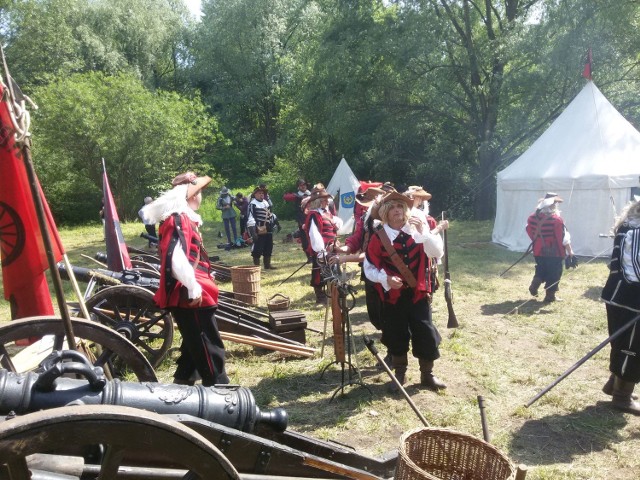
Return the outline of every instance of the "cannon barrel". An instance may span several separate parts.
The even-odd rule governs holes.
[[[97,268],[92,269],[83,267],[72,266],[73,274],[79,281],[88,282],[93,278],[101,285],[111,285],[118,284],[133,285],[149,289],[155,292],[159,287],[159,279],[146,276],[137,271],[125,270],[122,272],[117,272],[105,269]],[[62,279],[69,280],[69,275],[66,267],[64,263],[60,262],[57,267]]]
[[[43,373],[31,372],[20,374],[0,369],[0,415],[6,415],[12,412],[19,415],[41,410],[70,405],[116,405],[133,407],[162,414],[186,414],[251,434],[259,425],[281,432],[286,430],[288,420],[286,411],[280,407],[269,412],[260,411],[249,388],[234,385],[219,385],[207,387],[200,385],[193,386],[147,382],[139,383],[105,379],[102,368],[93,366],[85,359],[69,355],[69,351],[54,351],[42,364]],[[84,375],[87,379],[67,378],[63,374]]]

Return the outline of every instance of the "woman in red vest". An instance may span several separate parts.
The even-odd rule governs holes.
[[[197,212],[202,200],[202,191],[212,180],[207,176],[199,177],[192,171],[174,177],[172,189],[141,210],[143,218],[160,222],[158,253],[161,259],[161,270],[160,287],[153,298],[159,307],[169,309],[173,315],[182,336],[181,352],[174,377],[174,383],[193,385],[196,371],[200,376],[204,386],[229,383],[225,368],[225,353],[215,317],[218,300],[218,288],[214,281],[208,255],[203,245],[199,229],[203,220]]]
[[[442,256],[442,251],[435,238],[448,226],[448,221],[441,221],[431,232],[419,217],[410,217],[409,211],[413,204],[413,200],[397,192],[390,192],[371,208],[371,216],[382,221],[369,241],[364,262],[365,275],[373,283],[383,303],[380,316],[382,329],[381,341],[391,355],[391,364],[400,383],[404,383],[408,365],[408,351],[411,342],[412,353],[419,361],[421,375],[420,384],[434,391],[447,388],[433,373],[434,361],[440,357],[439,346],[441,338],[431,318],[430,294],[432,290],[430,278],[426,274],[429,268],[430,258]],[[392,382],[390,390],[394,391],[398,388]]]

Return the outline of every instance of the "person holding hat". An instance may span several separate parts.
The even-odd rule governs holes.
[[[233,206],[233,198],[229,190],[226,186],[223,186],[216,203],[216,208],[222,212],[222,217],[227,240],[227,250],[233,245],[235,245],[238,239],[236,228],[236,212]],[[231,229],[233,233],[233,242],[231,239]]]
[[[549,303],[557,300],[556,294],[559,288],[559,284],[563,270],[563,260],[568,257],[567,267],[576,267],[577,263],[571,245],[571,237],[560,215],[558,205],[563,201],[556,193],[548,192],[545,197],[539,200],[536,211],[528,217],[526,231],[532,242],[531,246],[536,263],[534,276],[528,290],[532,296],[537,296],[539,288],[544,282],[545,293],[544,302]]]
[[[317,304],[326,304],[327,297],[323,289],[326,282],[321,278],[319,261],[324,261],[327,253],[332,253],[336,243],[337,232],[342,225],[342,220],[331,212],[329,208],[329,201],[331,197],[322,184],[317,184],[312,191],[306,206],[308,212],[305,221],[305,231],[308,237],[307,256],[311,259],[312,265],[311,285],[314,289]]]
[[[430,258],[439,256],[439,250],[434,242],[431,234],[438,234],[448,226],[443,221],[431,233],[420,219],[408,215],[414,202],[406,196],[397,192],[389,192],[371,208],[371,216],[381,221],[367,247],[364,263],[365,276],[373,283],[382,303],[380,319],[382,332],[381,341],[391,355],[391,365],[399,382],[403,384],[406,379],[409,346],[411,342],[412,353],[419,361],[421,375],[420,384],[433,391],[447,388],[433,373],[434,361],[440,357],[439,346],[441,336],[432,321],[429,295],[432,290],[431,280],[426,274],[429,268]],[[396,383],[390,383],[390,390],[394,392],[398,390]]]
[[[623,210],[614,227],[614,246],[609,267],[610,273],[603,289],[601,297],[605,302],[609,335],[613,334],[640,314],[640,202],[636,198]],[[612,406],[619,410],[636,415],[640,415],[640,403],[636,401],[637,397],[633,394],[636,384],[640,382],[640,326],[637,319],[635,324],[615,339],[610,342],[611,347],[609,365],[611,374],[602,391],[612,397]]]
[[[202,191],[212,180],[207,176],[198,177],[194,172],[186,172],[174,178],[172,182],[173,188],[142,208],[140,213],[145,221],[160,222],[158,253],[161,259],[160,286],[154,296],[154,301],[160,308],[168,309],[172,314],[183,337],[173,383],[193,385],[196,371],[205,386],[230,383],[225,368],[225,352],[215,317],[219,291],[213,277],[208,255],[204,248],[199,230],[203,220],[197,212],[202,200]]]
[[[264,269],[276,269],[271,265],[271,260],[273,249],[273,237],[274,217],[269,202],[265,199],[266,191],[265,187],[257,186],[252,193],[252,199],[249,205],[248,210],[247,229],[253,240],[251,248],[251,255],[253,259],[253,265],[260,266],[260,257],[264,257]]]

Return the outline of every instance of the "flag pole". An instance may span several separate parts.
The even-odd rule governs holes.
[[[65,300],[61,277],[57,268],[47,221],[45,217],[44,209],[30,152],[29,137],[26,137],[22,142],[21,152],[22,152],[28,178],[37,216],[47,258],[58,305],[64,325],[68,348],[72,350],[76,350],[76,344],[70,314]]]

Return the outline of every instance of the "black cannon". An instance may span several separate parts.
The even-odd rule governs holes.
[[[271,412],[260,411],[250,390],[244,387],[223,385],[209,387],[176,385],[153,382],[127,382],[116,379],[108,382],[101,367],[93,367],[83,355],[75,351],[64,350],[53,352],[41,363],[41,373],[31,372],[20,374],[0,369],[0,414],[6,415],[12,412],[19,415],[36,411],[71,405],[116,405],[133,407],[162,414],[189,415],[245,432],[254,432],[259,423],[278,431],[285,431],[287,424],[287,415],[284,409],[278,408]],[[70,378],[65,375],[81,376],[85,379]]]
[[[97,268],[89,268],[72,266],[73,273],[77,280],[88,283],[92,280],[101,285],[133,285],[148,289],[154,292],[159,288],[159,279],[155,277],[136,270],[126,270],[122,272],[117,272],[105,269]],[[65,265],[61,261],[57,266],[62,279],[69,280],[69,275]]]
[[[149,382],[106,381],[100,367],[93,367],[79,352],[55,351],[42,363],[39,373],[18,374],[0,369],[0,432],[0,477],[12,480],[27,478],[42,480],[78,478],[150,478],[158,479],[191,478],[238,479],[238,472],[253,474],[258,478],[285,476],[320,478],[356,478],[364,480],[379,480],[393,476],[397,455],[396,451],[377,459],[361,455],[348,447],[287,431],[287,414],[281,407],[265,413],[259,409],[250,390],[237,386],[220,385],[211,387],[172,385]],[[85,379],[70,378],[66,375],[81,376]]]

